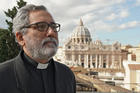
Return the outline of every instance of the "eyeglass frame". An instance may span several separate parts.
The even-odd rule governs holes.
[[[37,28],[36,29],[41,32],[49,31],[48,30],[50,26],[52,29],[56,29],[52,26],[54,24],[58,25],[59,29],[58,31],[56,30],[54,31],[57,32],[61,31],[60,30],[61,25],[59,23],[51,22],[50,24],[46,22],[35,22],[37,23],[30,24],[22,27],[21,29],[26,28],[33,28],[31,27],[35,25]],[[39,29],[38,26],[39,23],[45,23],[45,24],[49,26],[45,29],[43,30],[41,30]]]

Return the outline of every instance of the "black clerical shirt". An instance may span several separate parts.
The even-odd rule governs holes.
[[[23,58],[25,66],[27,69],[30,75],[30,77],[29,86],[33,86],[30,88],[33,88],[29,90],[30,92],[31,93],[37,92],[40,93],[55,93],[55,75],[54,64],[53,59],[49,61],[48,66],[46,69],[37,69],[37,67],[38,63],[32,59],[24,53],[23,56]]]

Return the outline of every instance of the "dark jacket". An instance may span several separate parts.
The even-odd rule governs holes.
[[[13,59],[6,62],[0,64],[0,93],[30,93],[30,87],[32,87],[33,86],[29,86],[30,81],[31,79],[29,74],[28,73],[26,68],[25,67],[23,60],[21,56],[21,52],[17,57]],[[76,85],[75,78],[73,73],[68,67],[63,64],[59,63],[55,61],[52,62],[54,62],[55,72],[55,79],[56,93],[76,93]]]

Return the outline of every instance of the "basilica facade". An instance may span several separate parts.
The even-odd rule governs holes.
[[[103,44],[100,40],[97,40],[93,41],[90,33],[88,29],[88,28],[85,27],[81,19],[80,20],[79,25],[77,25],[69,39],[67,40],[63,46],[64,47],[59,48],[58,51],[57,55],[54,57],[59,61],[60,61],[65,64],[71,66],[81,66],[85,68],[114,68],[119,69],[123,68],[122,61],[123,63],[123,60],[127,59],[127,54],[126,52],[122,52],[121,48],[121,44],[118,42],[112,43],[114,44],[107,45]]]

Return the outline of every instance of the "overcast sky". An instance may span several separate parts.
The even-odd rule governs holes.
[[[47,8],[53,16],[56,22],[61,24],[61,31],[59,34],[60,41],[62,46],[64,41],[68,38],[78,24],[79,24],[80,18],[82,18],[84,25],[84,26],[88,28],[91,34],[93,41],[98,39],[104,41],[102,42],[108,43],[118,41],[123,45],[130,44],[134,46],[137,46],[140,42],[140,0],[24,0],[29,4],[45,5]],[[6,17],[3,11],[5,11],[9,8],[12,8],[15,4],[16,6],[16,0],[1,0],[0,3],[0,28],[7,28],[7,26],[5,22]]]

